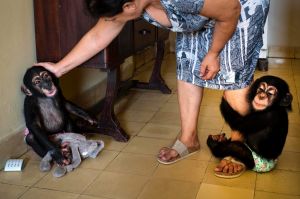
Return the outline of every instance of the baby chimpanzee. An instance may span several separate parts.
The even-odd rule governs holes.
[[[290,93],[288,84],[280,78],[273,76],[263,76],[255,81],[250,88],[248,95],[248,99],[250,111],[247,115],[243,116],[234,110],[223,97],[220,107],[221,111],[224,118],[234,132],[239,134],[241,140],[226,139],[225,134],[217,135],[210,135],[206,141],[214,156],[221,158],[229,156],[232,158],[225,158],[225,160],[237,163],[242,162],[240,166],[244,167],[244,164],[248,168],[258,172],[266,172],[271,170],[275,167],[278,156],[280,155],[283,149],[288,131],[288,116],[287,111],[291,109],[292,96]],[[236,177],[239,175],[232,175],[234,168],[232,168],[230,172],[225,172],[219,171],[214,174],[220,177],[224,177],[228,178],[232,177]],[[240,171],[243,169],[237,169]]]
[[[27,144],[31,146],[34,151],[42,158],[49,153],[55,162],[60,165],[67,165],[71,163],[70,148],[69,150],[65,144],[55,142],[54,140],[51,140],[51,136],[58,133],[69,132],[77,133],[82,132],[92,126],[96,127],[99,123],[83,110],[65,99],[59,87],[58,80],[51,72],[40,66],[35,66],[28,69],[25,74],[23,80],[22,90],[26,95],[24,103],[24,112],[26,124],[28,130],[28,134],[25,139]]]

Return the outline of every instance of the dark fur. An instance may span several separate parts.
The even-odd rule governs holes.
[[[35,66],[27,70],[24,76],[23,81],[24,84],[22,90],[26,95],[24,103],[24,114],[27,127],[30,133],[26,138],[27,145],[30,145],[37,154],[42,157],[48,152],[50,151],[54,160],[59,164],[63,163],[64,158],[58,145],[49,140],[49,135],[64,132],[81,132],[84,128],[84,126],[78,126],[76,120],[83,120],[88,121],[84,124],[97,124],[96,120],[92,119],[85,111],[65,99],[61,92],[57,78],[50,72],[44,68],[39,66]],[[33,84],[32,78],[43,71],[47,71],[52,80],[42,80],[40,85],[45,89],[50,89],[54,83],[57,89],[56,95],[49,97],[40,92]]]
[[[243,135],[246,144],[254,151],[261,156],[268,159],[276,159],[281,153],[283,149],[288,131],[288,111],[291,110],[292,95],[290,93],[287,83],[283,80],[274,76],[263,76],[255,81],[251,87],[248,96],[250,106],[252,107],[251,103],[255,96],[258,87],[261,82],[265,82],[269,85],[275,86],[278,90],[278,94],[271,105],[262,111],[256,111],[252,108],[249,114],[242,116],[229,105],[223,97],[220,107],[221,112],[226,122],[228,123],[232,130],[237,130]],[[254,161],[251,152],[245,144],[241,142],[228,140],[223,142],[214,141],[210,135],[206,141],[214,156],[222,158],[229,155],[242,161],[249,168],[254,168]]]

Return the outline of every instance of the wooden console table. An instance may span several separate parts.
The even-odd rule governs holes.
[[[106,93],[100,113],[99,120],[100,125],[99,129],[99,133],[112,136],[115,140],[125,142],[130,138],[122,128],[114,113],[114,103],[120,83],[119,76],[120,66],[126,58],[143,49],[151,45],[155,44],[156,48],[156,58],[152,74],[148,83],[139,82],[135,82],[134,86],[138,88],[151,89],[157,89],[165,93],[171,93],[171,91],[165,83],[161,75],[161,65],[164,54],[164,42],[168,37],[168,31],[160,29],[148,23],[142,19],[138,19],[127,23],[120,34],[109,46],[82,65],[84,67],[91,67],[103,70],[107,72],[107,84]],[[37,62],[43,62],[47,61],[52,62],[57,62],[67,54],[80,39],[98,20],[90,17],[85,9],[84,0],[34,0],[35,24],[36,40]]]

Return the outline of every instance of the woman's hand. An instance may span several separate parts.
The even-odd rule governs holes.
[[[217,53],[214,53],[208,52],[206,56],[204,58],[201,64],[200,69],[200,76],[203,78],[201,79],[208,80],[213,79],[219,71],[220,69],[219,57]]]
[[[39,63],[35,63],[34,66],[41,66],[45,68],[51,72],[57,77],[59,78],[62,74],[59,72],[58,68],[55,63],[49,62],[41,62]]]

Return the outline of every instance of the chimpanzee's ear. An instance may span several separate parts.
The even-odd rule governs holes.
[[[32,96],[32,92],[24,85],[21,86],[21,90],[25,95],[29,96]]]
[[[286,93],[286,95],[282,98],[280,102],[280,106],[289,107],[291,105],[293,98],[293,97],[290,93]]]

